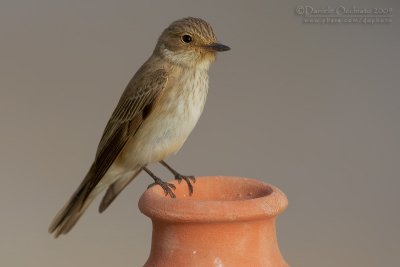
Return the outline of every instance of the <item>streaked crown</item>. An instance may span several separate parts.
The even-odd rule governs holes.
[[[159,38],[157,45],[154,51],[154,53],[161,56],[174,63],[184,65],[194,65],[205,61],[212,62],[215,58],[215,52],[229,50],[229,47],[216,43],[217,39],[210,24],[204,20],[199,18],[188,17],[173,22],[165,29]]]
[[[212,43],[216,42],[216,37],[210,24],[204,20],[199,18],[188,17],[172,22],[168,28],[166,28],[163,34],[168,34],[178,36],[180,36],[186,33],[187,34],[192,35],[192,37],[196,38],[206,44]]]

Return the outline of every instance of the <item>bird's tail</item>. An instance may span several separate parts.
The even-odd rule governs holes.
[[[90,180],[88,176],[92,174],[89,170],[89,172],[78,188],[74,193],[69,200],[64,206],[57,214],[51,223],[48,229],[49,233],[54,233],[56,238],[62,234],[67,234],[71,230],[96,196],[99,193],[104,189],[104,186],[100,187],[99,185],[94,188],[86,198],[85,193],[89,188],[89,182]]]
[[[109,186],[103,198],[99,207],[99,212],[101,213],[106,209],[109,207],[109,206],[122,191],[141,171],[142,169],[140,166],[136,167],[133,173],[133,175],[123,177],[119,179]]]
[[[62,234],[67,234],[74,226],[97,195],[104,190],[107,185],[111,184],[108,189],[103,199],[99,208],[99,212],[103,212],[113,201],[130,182],[139,174],[142,169],[139,165],[131,171],[131,176],[113,177],[115,176],[106,176],[102,178],[102,183],[99,183],[94,189],[90,189],[91,184],[90,183],[93,171],[89,171],[85,178],[66,204],[64,206],[56,215],[49,227],[49,233],[54,233],[56,238]],[[90,190],[89,194],[86,193]]]

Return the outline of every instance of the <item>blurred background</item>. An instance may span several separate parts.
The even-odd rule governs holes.
[[[319,267],[342,266],[398,266],[398,241],[400,237],[400,181],[399,177],[400,149],[400,112],[399,1],[205,1],[100,1],[88,0],[52,1],[48,0],[22,1],[1,0],[0,5],[0,117],[1,124],[0,155],[0,207],[1,213],[0,266],[142,266],[150,252],[151,223],[137,208],[138,199],[152,180],[145,174],[141,174],[102,215],[97,214],[98,198],[71,233],[56,240],[46,232],[50,221],[82,180],[92,162],[98,142],[107,121],[127,83],[139,67],[150,56],[160,32],[174,20],[188,16],[198,16],[210,22],[221,42],[233,49],[220,55],[210,71],[210,90],[204,114],[182,150],[168,161],[184,174],[245,176],[264,180],[281,188],[289,197],[289,208],[278,218],[278,239],[282,253],[291,266]],[[349,9],[392,8],[392,21],[384,23],[308,23],[303,16],[307,9],[334,9],[342,5]],[[153,170],[162,177],[171,177],[165,169],[155,166]]]

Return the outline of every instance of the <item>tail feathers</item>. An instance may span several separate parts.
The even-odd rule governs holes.
[[[91,171],[89,171],[85,178],[66,204],[64,206],[57,214],[51,223],[48,229],[49,233],[53,233],[56,238],[62,234],[68,233],[76,223],[85,211],[96,196],[104,187],[100,188],[98,185],[94,189],[90,189]]]
[[[66,204],[63,208],[57,215],[51,224],[49,228],[49,232],[54,234],[55,238],[59,237],[62,234],[66,234],[70,231],[80,218],[89,205],[93,198],[90,197],[86,199],[84,204],[77,202],[73,200]]]
[[[67,234],[73,227],[88,207],[93,200],[95,196],[91,195],[85,199],[79,196],[76,192],[71,198],[65,205],[58,213],[50,225],[49,229],[49,233],[53,233],[56,238],[62,234]]]
[[[134,172],[134,174],[130,176],[126,176],[119,179],[109,186],[103,198],[99,207],[99,212],[101,213],[106,209],[109,207],[109,206],[128,184],[139,174],[142,169],[143,168],[139,168],[138,170]]]
[[[48,229],[49,233],[53,233],[56,238],[62,234],[66,234],[71,230],[97,195],[102,191],[103,191],[108,184],[112,183],[109,187],[103,199],[98,211],[103,212],[108,207],[124,188],[138,175],[142,168],[138,168],[131,172],[131,176],[124,176],[115,181],[115,176],[105,177],[102,178],[102,183],[99,183],[94,189],[90,189],[91,175],[91,170],[87,175],[81,184],[69,200],[59,212],[53,220]]]

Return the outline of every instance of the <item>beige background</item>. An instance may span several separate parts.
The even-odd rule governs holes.
[[[1,177],[0,196],[1,223],[0,234],[0,266],[141,266],[148,257],[151,229],[150,221],[138,212],[137,201],[151,179],[143,173],[102,216],[97,213],[98,200],[89,210],[70,235],[54,240],[47,232],[48,223],[80,182],[92,161],[102,130],[128,80],[151,53],[159,34],[171,21],[188,15],[201,17],[209,21],[222,42],[232,47],[232,51],[220,55],[211,70],[211,88],[204,114],[182,151],[168,161],[184,173],[200,175],[229,175],[253,177],[267,181],[281,188],[290,197],[289,209],[278,219],[278,236],[282,253],[292,266],[318,267],[343,266],[398,266],[400,231],[400,182],[399,175],[400,149],[399,26],[399,1],[328,1],[329,6],[355,5],[361,8],[394,7],[393,23],[386,25],[304,25],[294,11],[296,6],[307,4],[319,8],[328,6],[317,1],[298,2],[270,1],[198,1],[191,3],[180,1],[157,2],[145,1],[21,1],[1,0],[0,5],[0,112],[1,129],[0,172]],[[162,168],[152,168],[163,177],[170,175]]]

